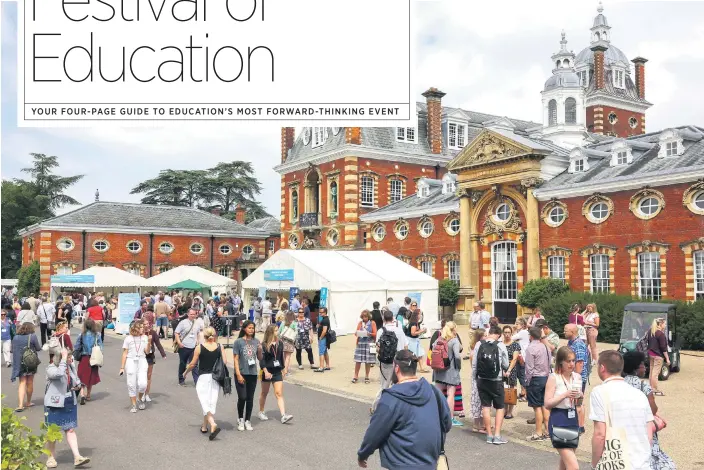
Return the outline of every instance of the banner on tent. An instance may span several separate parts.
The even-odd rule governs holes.
[[[120,293],[118,297],[118,313],[117,317],[118,321],[116,325],[115,332],[119,334],[129,334],[129,326],[133,319],[136,312],[140,307],[140,293]]]
[[[264,281],[294,281],[294,269],[264,269]]]
[[[265,287],[259,287],[258,294],[258,298],[259,296],[262,300],[266,298],[267,288]]]
[[[327,287],[323,287],[320,289],[320,293],[319,306],[327,308],[328,306],[328,289]]]
[[[289,306],[291,305],[294,298],[299,292],[299,288],[297,287],[291,287],[289,290]]]
[[[52,275],[50,279],[52,283],[95,283],[95,275]]]
[[[419,292],[415,292],[413,293],[408,293],[408,297],[413,301],[415,301],[420,307],[421,301],[421,293]]]

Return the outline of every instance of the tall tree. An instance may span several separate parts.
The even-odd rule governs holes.
[[[230,162],[220,162],[214,167],[208,170],[212,174],[213,188],[214,193],[210,202],[216,202],[220,204],[225,212],[229,212],[233,211],[237,204],[254,209],[262,206],[256,201],[256,197],[261,193],[261,185],[254,175],[254,171],[251,162],[235,161]]]
[[[141,199],[141,203],[146,204],[154,204],[184,206],[190,205],[185,193],[188,186],[182,171],[174,170],[161,170],[157,177],[144,181],[133,188],[129,194],[136,194],[145,193],[145,196]]]
[[[53,211],[67,205],[77,205],[81,203],[64,193],[66,189],[82,179],[84,175],[78,175],[66,177],[54,174],[53,170],[59,166],[58,159],[56,156],[48,156],[44,154],[34,153],[29,153],[33,158],[32,167],[20,169],[21,171],[29,174],[32,178],[31,182],[35,185],[39,194],[49,197],[50,203],[50,209]]]

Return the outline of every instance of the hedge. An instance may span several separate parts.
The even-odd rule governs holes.
[[[561,280],[552,278],[541,278],[526,282],[522,289],[518,294],[517,303],[523,307],[534,308],[539,305],[543,301],[560,295],[569,292],[569,286]]]
[[[595,303],[600,316],[600,325],[598,341],[615,344],[619,342],[623,317],[624,307],[629,303],[643,301],[626,295],[606,294],[594,294],[582,292],[569,292],[562,295],[543,300],[539,305],[546,319],[554,331],[561,335],[564,327],[568,320],[568,316],[573,304],[578,302],[584,306],[589,303]],[[677,307],[677,332],[680,339],[682,349],[695,350],[704,350],[704,300],[693,302],[662,300],[662,303],[675,303]]]

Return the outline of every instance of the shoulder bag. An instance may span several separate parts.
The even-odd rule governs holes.
[[[625,470],[632,470],[633,468],[630,457],[628,440],[625,428],[618,428],[613,425],[611,404],[608,392],[604,389],[602,397],[605,403],[605,416],[606,424],[605,448],[596,468],[611,468]],[[620,449],[620,452],[609,452],[609,449]]]
[[[90,366],[94,366],[103,367],[103,354],[101,349],[98,343],[98,338],[97,334],[93,334],[94,342],[93,346],[91,350],[90,361]]]
[[[176,334],[174,330],[173,347],[173,353],[177,353],[180,347],[178,342],[175,337]],[[195,323],[195,321],[193,321],[191,326],[187,332],[183,335],[184,337],[188,336],[194,327]]]
[[[232,393],[232,384],[228,369],[223,359],[221,346],[218,344],[218,351],[220,351],[220,354],[213,367],[212,373],[212,377],[222,388],[225,395]]]
[[[446,436],[446,434],[444,431],[442,423],[442,403],[436,395],[436,400],[438,407],[438,414],[441,436],[441,448],[439,457],[437,462],[436,469],[439,470],[449,470],[449,462],[444,448]]]
[[[82,334],[78,336],[76,344],[74,345],[74,349],[72,353],[72,354],[74,361],[79,362],[82,356],[82,348],[83,344],[82,337],[83,339],[83,334]]]
[[[296,339],[297,335],[296,331],[289,324],[283,332],[281,336],[281,339],[285,341],[290,343],[294,343]]]

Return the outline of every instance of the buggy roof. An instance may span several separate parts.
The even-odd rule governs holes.
[[[651,303],[637,302],[635,303],[630,303],[625,306],[624,310],[628,311],[637,312],[666,312],[677,307],[675,304],[655,303]]]

